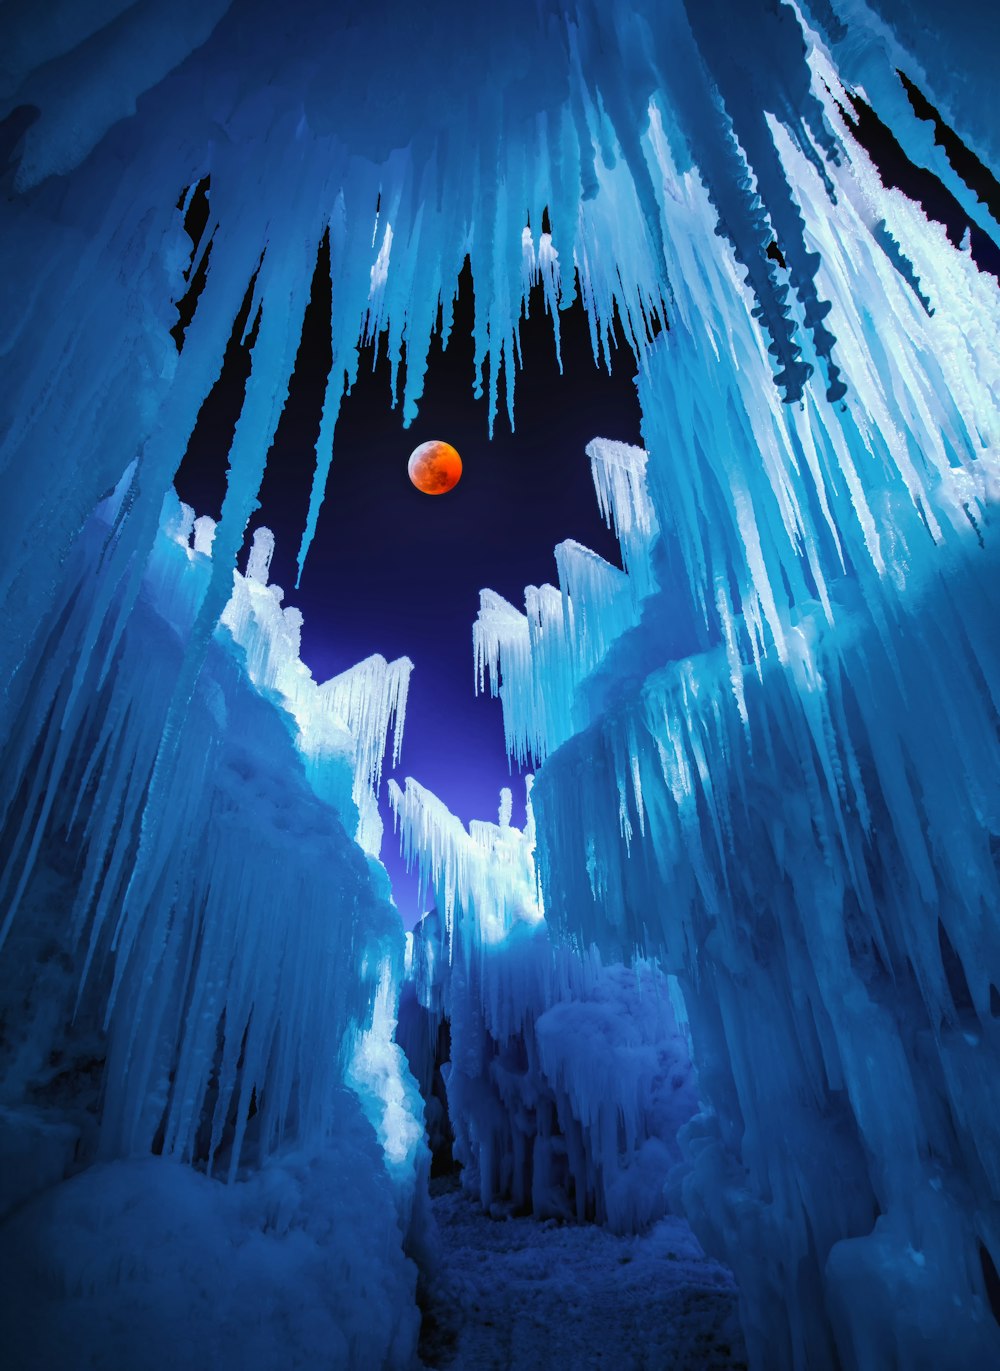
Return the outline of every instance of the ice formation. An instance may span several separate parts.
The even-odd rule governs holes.
[[[559,586],[527,587],[523,614],[494,592],[484,589],[473,634],[477,686],[481,691],[488,682],[492,694],[502,699],[507,752],[519,763],[539,762],[571,736],[579,721],[573,711],[577,690],[603,660],[615,639],[638,622],[640,603],[653,586],[651,549],[657,526],[645,489],[646,452],[624,444],[598,439],[588,446],[592,473],[602,512],[619,534],[625,572],[571,539],[555,548]]]
[[[295,1357],[406,1365],[414,1350],[413,1273],[402,1251],[422,1164],[412,1087],[391,1035],[403,940],[376,857],[381,834],[372,799],[389,733],[402,727],[409,665],[373,659],[321,687],[298,664],[298,618],[269,583],[269,540],[259,532],[245,575],[233,574],[286,397],[316,264],[332,281],[332,358],[299,566],[313,536],[360,337],[387,349],[405,422],[416,415],[432,335],[448,335],[458,275],[468,258],[475,286],[476,385],[512,418],[522,310],[547,309],[559,349],[559,309],[582,297],[599,358],[621,333],[638,363],[645,455],[602,441],[590,451],[596,490],[622,541],[624,574],[570,541],[557,550],[558,586],[529,588],[524,612],[486,593],[474,639],[480,683],[500,693],[511,755],[538,762],[533,844],[508,821],[470,833],[414,787],[396,795],[404,830],[427,858],[441,899],[440,979],[465,977],[480,1050],[514,1039],[492,1013],[533,1005],[521,1038],[564,1113],[585,1099],[560,1053],[574,1014],[603,1014],[610,965],[637,960],[621,1005],[673,975],[683,990],[703,1109],[679,1131],[685,1161],[668,1186],[707,1247],[734,1268],[754,1368],[962,1368],[1000,1363],[1000,1132],[992,1098],[1000,1050],[997,552],[997,285],[915,205],[882,185],[847,116],[856,96],[996,243],[995,15],[985,3],[942,12],[931,0],[717,0],[387,4],[355,14],[307,0],[7,2],[0,53],[4,377],[0,783],[3,1196],[60,1238],[43,1254],[37,1330],[72,1347],[75,1294],[97,1284],[111,1356],[124,1329],[113,1293],[129,1272],[74,1242],[96,1213],[115,1213],[114,1240],[128,1250],[134,1189],[159,1208],[172,1290],[192,1292],[170,1208],[201,1204],[215,1253],[235,1234],[295,1233],[304,1283],[348,1292],[332,1323],[294,1322]],[[170,486],[235,329],[252,358],[218,523],[178,505]],[[624,1152],[594,1111],[582,1156],[549,1185],[614,1220],[613,1181],[589,1163],[637,1156],[651,1130],[628,1109]],[[507,1116],[490,1135],[473,1103],[457,1113],[487,1198],[516,1190],[490,1168],[517,1153],[515,1085],[493,1079]],[[920,101],[927,98],[981,166],[967,185]],[[358,1188],[326,1222],[311,1200],[327,1165]],[[197,243],[187,233],[196,196],[209,206]],[[1,1230],[7,1259],[24,1237],[17,1217]],[[162,1328],[136,1290],[137,1327]],[[356,1322],[360,1290],[385,1314]],[[254,1247],[241,1290],[256,1298]],[[545,925],[528,852],[535,845]]]
[[[444,1071],[454,1158],[463,1166],[462,1183],[490,1213],[529,1212],[537,1217],[596,1219],[618,1233],[633,1233],[666,1213],[668,1176],[679,1157],[676,1133],[695,1111],[698,1099],[677,987],[652,964],[605,966],[594,948],[586,954],[550,940],[538,899],[529,783],[525,831],[510,825],[511,794],[503,790],[498,825],[473,820],[468,829],[434,796],[408,778],[405,790],[389,782],[406,849],[418,853],[438,906],[412,932],[399,1035],[425,1099],[434,1100],[434,1068]],[[428,1130],[450,1144],[432,1103]],[[443,1024],[447,1028],[449,1057],[442,1065],[438,1048]]]
[[[6,964],[18,972],[2,981],[4,1213],[29,1206],[0,1236],[0,1260],[28,1315],[10,1337],[18,1365],[67,1365],[68,1349],[80,1345],[112,1366],[146,1359],[143,1343],[164,1319],[193,1319],[192,1346],[205,1337],[193,1309],[207,1291],[238,1361],[247,1309],[263,1277],[254,1259],[219,1287],[219,1255],[186,1270],[189,1246],[223,1253],[232,1242],[261,1243],[260,1263],[280,1262],[277,1233],[301,1231],[304,1250],[284,1278],[314,1292],[288,1306],[296,1357],[346,1347],[345,1364],[409,1365],[416,1336],[415,1271],[400,1247],[413,1218],[426,1159],[416,1090],[387,1022],[402,967],[403,939],[383,868],[361,848],[378,839],[359,797],[378,818],[373,792],[393,710],[398,744],[409,664],[373,659],[319,686],[298,658],[298,619],[266,577],[273,540],[266,529],[256,537],[244,575],[230,570],[232,594],[211,641],[153,812],[165,735],[192,630],[212,576],[210,529],[170,492],[127,619],[86,649],[90,599],[80,594],[106,557],[128,477],[91,518],[63,574],[59,615],[11,742],[8,801],[11,830],[5,853]],[[356,1179],[351,1200],[323,1200],[333,1175],[349,1164]],[[315,1327],[309,1309],[330,1281],[344,1290]],[[189,1165],[236,1184],[231,1198],[185,1174]],[[364,1288],[384,1309],[376,1329],[358,1311]],[[211,1340],[182,1354],[194,1365],[210,1365]],[[179,1343],[166,1341],[163,1365],[177,1365]],[[89,1164],[92,1169],[48,1193],[53,1183]],[[78,1234],[101,1233],[101,1257]],[[134,1191],[142,1192],[142,1225],[136,1228]],[[90,1290],[87,1306],[59,1307]],[[121,614],[120,590],[106,608]]]
[[[485,667],[499,677],[511,751],[523,745],[524,699],[545,699],[529,750],[546,759],[533,790],[541,880],[549,923],[612,957],[638,948],[681,982],[705,1108],[680,1134],[688,1165],[669,1180],[706,1247],[726,1256],[737,1275],[751,1360],[770,1366],[784,1343],[789,1365],[980,1365],[993,1359],[998,1340],[990,1284],[996,1237],[989,1201],[1000,1144],[988,1081],[996,1070],[997,876],[991,818],[996,812],[996,555],[988,542],[996,465],[978,430],[962,465],[907,471],[920,493],[911,499],[898,464],[868,462],[853,508],[823,541],[768,541],[777,569],[788,556],[782,595],[739,537],[688,552],[649,547],[661,585],[639,605],[623,600],[618,637],[595,672],[579,681],[568,667],[564,620],[543,644],[525,634],[519,654],[495,631]],[[770,452],[761,443],[755,497],[764,510],[775,495],[768,463],[782,461],[784,507],[829,507],[827,491],[803,488],[815,465],[790,461],[801,417],[775,405]],[[655,460],[655,439],[647,468],[660,528],[669,530],[691,472]],[[997,316],[996,292],[959,258],[984,312]],[[788,596],[793,559],[816,567],[800,603]],[[702,613],[676,622],[677,576]],[[706,592],[713,556],[733,559]],[[495,599],[485,592],[480,625],[495,613]],[[740,587],[739,613],[732,611],[725,585]],[[710,455],[726,478],[728,447]],[[708,534],[725,528],[721,506]],[[989,388],[976,413],[990,414]]]

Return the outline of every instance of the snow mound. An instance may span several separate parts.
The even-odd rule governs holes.
[[[611,1368],[622,1371],[739,1371],[747,1364],[736,1314],[736,1292],[728,1270],[705,1256],[684,1221],[667,1217],[642,1236],[621,1237],[594,1226],[520,1220],[495,1221],[476,1212],[466,1197],[453,1190],[438,1194],[433,1202],[440,1243],[440,1268],[425,1317],[420,1351],[426,1366],[457,1371],[535,1371],[539,1368]]]
[[[246,1180],[225,1186],[182,1164],[156,1157],[99,1164],[28,1203],[0,1229],[0,1270],[5,1298],[0,1333],[7,1371],[86,1366],[93,1371],[175,1371],[180,1365],[193,1371],[283,1371],[320,1366],[405,1368],[411,1366],[419,1319],[415,1304],[416,1268],[403,1256],[393,1188],[382,1166],[381,1150],[353,1098],[344,1092],[337,1111],[338,1127],[328,1151],[311,1158],[301,1153],[278,1157]]]

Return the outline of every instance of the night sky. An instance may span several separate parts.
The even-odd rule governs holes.
[[[388,362],[363,349],[358,382],[341,407],[328,490],[299,590],[295,590],[295,560],[306,513],[324,386],[330,363],[328,278],[318,269],[288,403],[279,428],[250,533],[262,523],[273,529],[277,544],[270,577],[305,614],[301,655],[319,682],[378,651],[390,659],[406,654],[414,664],[398,780],[411,775],[435,792],[461,819],[497,817],[500,787],[510,783],[499,700],[474,695],[472,632],[481,587],[491,587],[522,609],[524,585],[555,581],[554,544],[575,537],[619,566],[618,545],[599,515],[584,447],[595,435],[641,443],[634,357],[623,344],[610,371],[594,364],[585,314],[579,302],[561,313],[563,375],[556,364],[551,321],[544,313],[540,290],[522,330],[523,368],[517,379],[514,434],[503,411],[489,441],[486,398],[473,398],[472,282],[466,268],[449,345],[433,344],[419,416],[408,431],[392,404]],[[234,341],[219,385],[206,403],[176,483],[178,493],[199,512],[219,516],[229,443],[241,400],[249,354]],[[463,478],[450,494],[434,497],[417,492],[407,477],[406,462],[414,446],[434,437],[452,443],[463,457]],[[406,926],[420,915],[416,877],[405,874],[382,781],[381,807],[386,826],[382,855]],[[523,785],[514,771],[514,823],[523,822]]]
[[[414,661],[401,763],[395,774],[400,782],[409,774],[431,789],[461,818],[496,819],[500,787],[512,782],[505,755],[500,701],[474,695],[472,632],[480,588],[490,587],[523,609],[523,586],[555,581],[554,545],[571,536],[620,566],[617,542],[599,517],[584,447],[595,435],[641,444],[634,358],[624,343],[617,349],[610,372],[593,361],[586,317],[579,300],[561,314],[563,374],[556,363],[551,323],[538,288],[521,331],[523,365],[517,378],[514,434],[501,407],[492,441],[487,438],[487,400],[473,398],[473,286],[466,266],[448,347],[433,343],[418,418],[408,431],[392,403],[389,362],[362,348],[358,382],[341,407],[327,494],[299,590],[294,589],[297,551],[306,516],[325,382],[331,363],[329,274],[321,253],[290,395],[270,454],[258,511],[247,534],[263,523],[277,535],[270,577],[305,614],[301,656],[320,682],[376,652]],[[221,379],[206,403],[175,482],[179,494],[201,514],[220,515],[228,453],[249,367],[250,347],[241,345],[244,316],[236,321]],[[979,267],[1000,277],[1000,253],[934,176],[911,165],[891,134],[860,99],[852,98],[848,115],[886,183],[900,188],[946,227],[956,245],[968,229]],[[457,447],[465,467],[460,485],[444,497],[425,496],[410,484],[405,466],[412,448],[429,439],[442,439]],[[917,114],[935,123],[935,136],[981,200],[1000,213],[1000,188],[912,87]],[[382,778],[380,804],[386,828],[382,854],[404,922],[409,928],[419,916],[417,881],[403,869]],[[207,217],[208,203],[200,193],[189,211],[188,229],[196,240]],[[200,287],[197,277],[180,309],[179,346]],[[523,788],[514,769],[514,823],[523,823]]]

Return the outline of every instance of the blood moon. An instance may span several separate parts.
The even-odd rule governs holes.
[[[441,495],[450,491],[456,486],[462,475],[462,461],[456,449],[448,443],[438,440],[432,440],[420,444],[411,454],[408,461],[408,474],[411,481],[418,490],[430,495]]]

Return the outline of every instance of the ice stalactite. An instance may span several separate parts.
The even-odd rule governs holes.
[[[641,362],[653,324],[681,306],[663,248],[683,233],[645,137],[654,101],[679,166],[694,164],[709,189],[713,221],[734,245],[789,396],[799,395],[810,345],[836,387],[810,223],[788,184],[767,120],[776,121],[816,167],[830,166],[842,141],[810,83],[807,55],[815,44],[788,6],[741,6],[741,57],[755,80],[741,83],[716,35],[727,30],[677,6],[537,6],[524,0],[499,17],[443,2],[417,23],[386,6],[355,26],[294,0],[278,15],[261,0],[181,16],[156,3],[69,20],[43,30],[18,6],[2,113],[20,130],[10,151],[15,196],[3,229],[5,256],[22,264],[21,282],[8,281],[7,340],[46,338],[44,349],[16,349],[10,381],[21,402],[1,452],[13,520],[32,527],[33,487],[23,474],[55,450],[72,450],[86,432],[94,460],[77,469],[52,468],[46,538],[57,564],[95,504],[140,453],[123,538],[141,553],[151,546],[160,500],[178,464],[248,291],[247,335],[255,329],[251,381],[231,460],[224,557],[239,543],[295,357],[300,317],[321,245],[332,283],[331,367],[300,565],[313,533],[332,454],[341,396],[357,375],[359,336],[379,341],[406,382],[399,396],[407,423],[417,410],[431,337],[439,327],[447,337],[458,274],[468,256],[476,289],[476,388],[486,385],[491,415],[504,397],[512,416],[519,320],[531,283],[540,280],[558,334],[558,310],[581,293],[590,317],[595,354],[609,353],[615,317]],[[826,4],[815,6],[877,109],[916,138],[921,124],[900,99],[898,42],[891,56],[870,13],[845,0],[840,21]],[[51,601],[52,578],[38,573],[28,544],[12,548],[7,571],[18,588],[8,671]],[[172,306],[191,286],[199,262],[207,273],[178,358],[168,333]],[[199,244],[187,239],[183,209],[195,184],[206,187],[210,214]],[[420,94],[433,87],[438,63],[451,70],[447,110]],[[774,232],[787,245],[787,282],[765,251]],[[97,96],[112,84],[135,112],[122,119]],[[370,99],[370,52],[379,52],[380,99]],[[108,282],[98,313],[85,308],[94,279]],[[457,126],[476,131],[466,140],[447,135]],[[156,40],[164,24],[173,32],[168,48]]]
[[[520,763],[542,760],[581,726],[575,703],[578,688],[602,661],[613,641],[638,622],[640,602],[653,586],[650,552],[657,524],[644,490],[645,451],[624,444],[596,438],[587,448],[602,514],[619,534],[626,573],[571,539],[555,547],[559,586],[527,587],[524,614],[490,589],[482,591],[473,637],[477,689],[502,698],[507,752]]]
[[[255,542],[245,577],[231,571],[233,592],[191,708],[172,785],[145,857],[142,850],[143,798],[148,793],[184,647],[210,583],[210,558],[189,546],[194,512],[170,497],[143,581],[143,601],[108,659],[95,652],[81,686],[73,678],[88,607],[79,590],[97,562],[117,510],[112,499],[94,517],[66,578],[60,627],[37,666],[32,705],[18,721],[4,795],[7,811],[21,820],[5,856],[6,935],[16,932],[19,918],[39,918],[39,891],[58,847],[81,864],[65,930],[51,930],[79,970],[69,1005],[93,1005],[109,1042],[102,1148],[107,1156],[150,1148],[217,1166],[222,1152],[231,1175],[240,1165],[251,1095],[255,1156],[271,1153],[293,1118],[296,1136],[321,1136],[339,1069],[339,1045],[352,1023],[365,1024],[379,973],[392,980],[402,947],[361,852],[350,841],[359,825],[358,799],[376,780],[391,715],[398,706],[397,744],[409,662],[389,667],[379,658],[318,686],[298,657],[299,612],[281,608],[281,590],[266,583],[272,539],[265,529]],[[74,691],[78,702],[71,732],[45,734],[48,676],[57,683],[57,707]],[[325,1071],[307,1069],[306,1056],[319,1041],[330,1044]],[[290,868],[277,856],[293,832],[297,862]],[[368,912],[331,921],[328,910],[337,903]]]
[[[902,195],[885,192],[841,125],[853,166],[831,206],[819,171],[775,126],[774,141],[806,217],[839,352],[854,381],[842,404],[831,409],[808,381],[800,406],[784,406],[769,383],[771,368],[734,260],[703,252],[713,215],[703,186],[683,176],[673,215],[691,214],[691,232],[670,239],[676,316],[640,375],[649,494],[660,542],[649,549],[658,582],[590,678],[571,689],[572,669],[551,670],[537,644],[502,659],[501,698],[521,736],[533,726],[517,712],[530,690],[576,728],[540,769],[534,793],[542,885],[549,923],[616,956],[638,947],[682,982],[706,1110],[682,1135],[689,1169],[679,1193],[697,1232],[737,1273],[750,1356],[756,1366],[972,1365],[995,1359],[1000,1341],[988,1283],[997,1256],[997,1135],[988,1082],[997,1069],[998,877],[995,854],[998,805],[995,503],[998,491],[995,355],[986,340],[1000,321],[996,286]],[[863,228],[876,217],[907,250],[929,310]],[[831,71],[815,53],[816,91],[834,125]],[[666,176],[679,184],[656,119],[650,131]]]
[[[376,859],[381,850],[382,824],[377,805],[383,762],[392,732],[391,760],[394,767],[400,758],[411,664],[406,657],[390,663],[378,654],[319,684],[299,656],[302,615],[295,607],[282,608],[283,588],[267,584],[274,539],[269,529],[257,528],[244,575],[233,573],[233,593],[220,619],[246,653],[249,677],[262,692],[275,692],[298,726],[297,747],[316,794],[333,804],[362,848]],[[349,796],[342,793],[343,771],[335,765],[337,758],[347,763],[351,777]],[[357,808],[357,821],[352,823],[351,802]]]
[[[534,829],[530,806],[531,777],[527,783],[528,820],[524,832],[511,825],[511,792],[502,792],[499,824],[473,820],[467,828],[435,795],[409,777],[403,789],[392,778],[388,783],[389,797],[406,861],[417,865],[422,887],[434,893],[450,936],[458,909],[464,912],[474,941],[486,943],[502,940],[517,922],[537,923],[542,917],[533,857]]]

